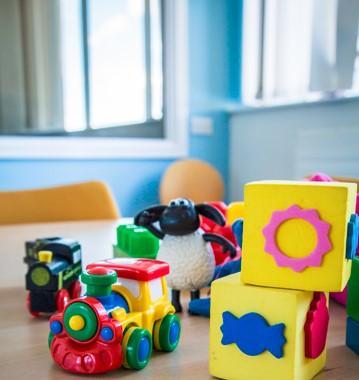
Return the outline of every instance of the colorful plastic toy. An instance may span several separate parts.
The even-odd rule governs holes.
[[[181,311],[180,290],[191,290],[191,299],[198,299],[200,295],[200,289],[207,286],[212,279],[215,269],[215,262],[213,252],[209,243],[215,243],[223,246],[223,252],[229,251],[231,257],[236,256],[237,251],[235,246],[223,236],[213,233],[203,233],[200,229],[200,215],[210,219],[220,226],[224,226],[225,220],[222,214],[214,207],[208,204],[200,204],[194,205],[192,201],[180,198],[170,202],[168,206],[160,205],[151,207],[138,213],[135,218],[135,224],[146,228],[162,241],[158,254],[158,258],[169,263],[172,271],[168,277],[168,283],[172,290],[172,302],[175,307],[176,311]]]
[[[245,201],[246,213],[243,244],[243,261],[242,278],[244,282],[255,285],[297,289],[316,291],[342,291],[350,276],[351,263],[350,259],[353,255],[346,255],[347,245],[353,241],[350,232],[351,217],[355,219],[356,185],[352,184],[331,182],[307,182],[264,181],[251,183],[245,186]]]
[[[78,280],[82,270],[81,251],[81,247],[78,241],[56,237],[27,241],[25,245],[26,251],[26,255],[24,261],[28,266],[26,277],[26,284],[27,294],[26,305],[31,315],[37,317],[43,314],[47,315],[56,312],[62,311],[66,305],[70,300],[79,296],[81,291],[81,286]]]
[[[169,274],[169,265],[161,261],[144,259],[117,258],[96,262],[87,266],[81,277],[82,282],[87,286],[86,296],[71,301],[66,307],[64,311],[51,317],[50,324],[49,345],[52,357],[59,366],[68,371],[80,374],[97,374],[114,370],[122,366],[133,369],[142,369],[148,364],[152,354],[152,345],[156,350],[170,352],[176,349],[180,339],[181,326],[178,316],[174,314],[175,310],[169,299],[165,276]]]
[[[156,259],[159,247],[159,239],[148,231],[148,230],[142,227],[137,226],[133,224],[120,224],[117,228],[117,244],[113,246],[114,252],[114,257],[126,257],[141,258]]]
[[[321,347],[321,353],[314,359],[306,356],[306,347],[311,344],[307,339],[317,340],[312,334],[308,337],[303,327],[308,320],[314,325],[318,323],[316,315],[309,317],[308,312],[315,297],[315,293],[307,291],[261,287],[244,284],[241,279],[242,274],[234,274],[212,282],[211,293],[212,301],[210,323],[210,372],[212,376],[227,379],[265,379],[269,377],[273,379],[311,379],[324,367],[326,356],[325,348]],[[326,336],[322,330],[318,333],[321,338],[321,342],[325,341]]]

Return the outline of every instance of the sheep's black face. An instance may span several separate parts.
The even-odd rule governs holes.
[[[200,225],[200,220],[197,212],[194,205],[190,200],[183,198],[172,200],[162,214],[159,221],[161,229],[166,235],[171,235],[180,236],[192,233],[198,229]]]

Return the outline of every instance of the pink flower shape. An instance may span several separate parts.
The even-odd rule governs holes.
[[[294,271],[299,272],[306,268],[311,266],[313,267],[321,265],[323,256],[333,247],[328,236],[330,224],[320,219],[318,212],[314,209],[301,209],[298,205],[294,205],[282,211],[274,211],[268,224],[264,227],[263,232],[266,240],[264,250],[271,255],[272,255],[275,260],[277,265],[281,267],[289,267]],[[276,232],[282,223],[291,219],[301,219],[311,224],[315,230],[317,235],[317,244],[311,253],[304,257],[298,258],[289,257],[278,248],[276,240]]]

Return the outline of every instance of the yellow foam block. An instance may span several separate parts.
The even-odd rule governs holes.
[[[345,286],[349,278],[351,266],[351,262],[345,258],[347,234],[347,225],[351,215],[355,212],[356,190],[356,184],[339,183],[280,181],[261,181],[247,184],[244,188],[246,216],[244,224],[242,274],[243,281],[250,284],[283,288],[323,291],[341,291]]]
[[[244,202],[242,201],[236,201],[238,202],[233,202],[228,205],[227,212],[227,223],[228,225],[232,225],[237,219],[243,219],[244,217]]]
[[[260,380],[264,379],[287,380],[299,380],[311,379],[324,367],[326,358],[326,347],[316,359],[305,358],[305,338],[304,327],[307,313],[313,296],[313,292],[261,287],[244,284],[241,280],[239,273],[219,279],[212,283],[211,291],[210,334],[210,374],[223,379],[231,379]],[[285,340],[283,347],[282,357],[277,358],[268,350],[253,356],[242,352],[235,343],[229,344],[222,344],[224,334],[221,328],[223,324],[223,316],[224,312],[229,312],[239,319],[251,312],[260,314],[269,324],[269,329],[278,324],[285,324],[283,332]],[[252,340],[263,336],[263,347],[269,345],[267,338],[271,333],[260,329],[252,329],[248,326],[238,324],[238,329],[242,328],[243,337]],[[238,335],[238,330],[232,326],[233,333]],[[273,347],[273,343],[269,344]]]

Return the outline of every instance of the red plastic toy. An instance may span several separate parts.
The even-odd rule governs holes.
[[[237,243],[236,239],[233,233],[231,226],[227,225],[221,226],[213,222],[211,219],[201,216],[201,229],[206,232],[218,234],[226,238],[236,246],[237,252],[237,257],[240,258],[240,248]],[[217,265],[223,264],[229,260],[229,254],[224,254],[221,246],[215,243],[211,243],[212,248],[214,253],[216,264]],[[226,220],[227,218],[227,212],[228,206],[223,202],[218,201],[216,202],[207,202],[212,206],[222,213]]]

